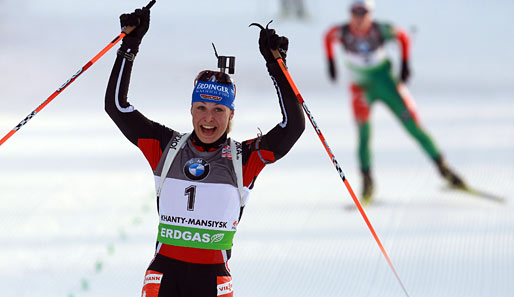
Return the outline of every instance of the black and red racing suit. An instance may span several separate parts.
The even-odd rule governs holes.
[[[253,188],[256,178],[265,166],[278,160],[287,154],[302,133],[305,127],[305,122],[302,109],[294,93],[277,63],[267,63],[267,68],[276,89],[282,114],[282,121],[266,133],[255,138],[242,142],[243,170],[243,183],[245,187]],[[154,172],[166,146],[170,141],[174,131],[164,125],[154,122],[147,118],[127,101],[127,97],[133,63],[133,59],[123,51],[119,51],[108,84],[105,99],[105,109],[111,118],[128,140],[138,147],[146,158]],[[164,278],[180,267],[186,265],[195,276],[200,271],[205,270],[202,265],[207,265],[213,269],[206,269],[219,278],[230,275],[226,270],[225,263],[230,257],[230,250],[223,256],[221,251],[168,245],[162,244],[148,271],[158,271],[164,273]],[[212,144],[205,144],[200,141],[193,131],[191,138],[197,150],[202,151],[209,151],[219,149],[226,139],[227,135],[223,135],[220,140]],[[167,288],[160,291],[159,296],[167,296],[165,292],[171,292],[171,285],[169,278],[166,284]],[[212,291],[210,285],[206,285],[209,293],[190,293],[195,296],[210,296]],[[201,285],[191,286],[191,290],[198,289]],[[178,282],[190,282],[187,277]],[[206,277],[205,282],[211,282],[210,278]]]

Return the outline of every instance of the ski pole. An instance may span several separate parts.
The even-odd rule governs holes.
[[[88,62],[69,79],[63,84],[42,103],[15,127],[0,140],[0,146],[4,143],[13,135],[18,131],[30,120],[34,117],[44,108],[56,97],[63,91],[81,75],[115,45],[127,35],[131,33],[137,26],[128,26],[117,36],[103,49],[95,56]],[[149,9],[155,4],[156,0],[152,0],[145,8]]]
[[[382,253],[383,254],[406,296],[410,297],[401,279],[388,254],[382,244],[379,238],[365,212],[361,204],[356,196],[343,171],[336,159],[326,140],[321,131],[294,82],[278,50],[271,49],[272,54],[277,61],[282,71],[289,83],[298,100],[302,106],[319,138],[329,156],[339,175],[343,181],[355,204],[367,225]],[[266,29],[261,25],[253,22],[250,26],[254,25],[259,27],[262,29]]]

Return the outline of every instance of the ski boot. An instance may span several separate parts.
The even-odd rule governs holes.
[[[373,194],[374,190],[373,181],[371,175],[370,170],[363,170],[362,172],[363,180],[363,184],[361,200],[361,205],[366,206],[372,203],[373,199]]]
[[[436,160],[437,167],[439,171],[439,172],[444,179],[447,180],[451,187],[461,189],[466,189],[468,188],[462,178],[461,178],[452,171],[444,161],[442,158],[440,158]]]

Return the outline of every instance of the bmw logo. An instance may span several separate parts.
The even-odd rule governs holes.
[[[184,168],[184,173],[189,179],[194,180],[200,180],[204,179],[208,176],[209,172],[209,165],[205,160],[198,158],[193,158],[186,162]]]

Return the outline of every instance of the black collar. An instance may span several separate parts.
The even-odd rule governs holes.
[[[194,130],[191,135],[192,142],[195,146],[199,147],[206,152],[213,151],[220,148],[226,142],[227,138],[227,134],[226,132],[216,141],[212,143],[208,144],[202,142],[198,137],[195,132]]]

